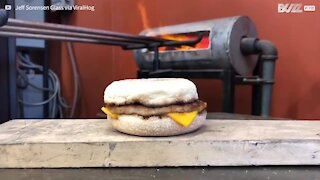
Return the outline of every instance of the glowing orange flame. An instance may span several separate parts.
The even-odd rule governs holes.
[[[205,49],[209,47],[209,33],[206,33],[204,37],[203,37],[201,41],[193,46],[189,46],[171,47],[161,47],[160,46],[159,51],[178,50],[190,50],[201,49]],[[191,34],[191,33],[189,34],[169,34],[161,35],[160,38],[171,40],[180,41],[194,40],[197,39],[197,34],[195,33]]]
[[[138,4],[138,7],[142,21],[144,30],[145,29],[149,29],[150,27],[149,21],[148,18],[146,9],[144,5],[144,3],[143,5],[140,1]]]
[[[210,44],[209,37],[209,33],[206,33],[205,35],[200,42],[193,46],[189,46],[171,47],[161,47],[160,46],[159,51],[178,50],[188,50],[201,49],[205,49],[209,47],[209,42]],[[165,35],[157,36],[164,39],[179,41],[182,41],[193,40],[197,39],[197,35],[196,33],[180,34],[166,34],[166,32],[162,32],[160,33]],[[144,4],[141,2],[138,3],[138,8],[141,18],[143,26],[143,27],[145,30],[150,28],[150,26],[146,8]],[[148,36],[154,36],[153,32],[151,31],[149,31],[147,35]],[[160,23],[160,27],[161,25],[163,23]]]

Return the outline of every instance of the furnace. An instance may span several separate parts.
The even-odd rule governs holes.
[[[163,47],[159,48],[159,53],[160,69],[229,69],[234,68],[239,75],[251,76],[256,65],[258,59],[257,55],[252,55],[244,56],[240,49],[241,40],[248,37],[257,38],[257,32],[254,24],[248,17],[242,16],[231,17],[185,24],[162,27],[152,29],[148,29],[142,32],[141,35],[148,36],[154,36],[166,39],[182,41],[189,40],[195,40],[201,34],[203,34],[201,41],[192,46],[168,47]],[[136,61],[141,70],[149,70],[153,68],[154,51],[146,49],[135,50]]]

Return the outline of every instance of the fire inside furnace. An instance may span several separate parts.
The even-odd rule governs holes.
[[[180,50],[194,50],[205,49],[209,48],[210,44],[209,32],[206,32],[200,42],[192,46],[188,46],[172,47],[160,47],[159,50],[161,52],[165,51]],[[159,36],[158,37],[165,39],[179,41],[183,41],[194,40],[198,38],[198,33],[196,32],[192,32],[194,33],[175,34],[167,34]]]

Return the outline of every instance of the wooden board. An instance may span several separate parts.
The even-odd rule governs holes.
[[[172,137],[139,137],[122,134],[111,129],[108,120],[14,120],[0,125],[0,168],[7,168],[75,167],[137,167],[160,166],[227,166],[260,165],[320,165],[320,121],[300,121],[234,120],[208,120],[203,128],[193,133],[185,135]]]

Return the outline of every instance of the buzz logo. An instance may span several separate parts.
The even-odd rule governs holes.
[[[303,11],[302,4],[290,3],[285,4],[279,3],[278,6],[278,13],[302,13]]]

